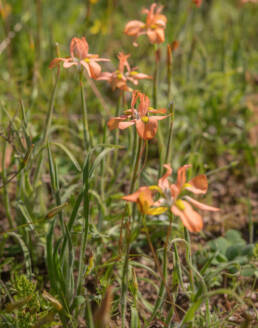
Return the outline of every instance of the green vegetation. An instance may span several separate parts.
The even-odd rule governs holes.
[[[0,0],[0,91],[0,328],[95,327],[169,327],[211,327],[254,327],[257,317],[255,290],[257,286],[257,184],[257,122],[258,118],[257,73],[258,52],[257,27],[258,4],[240,1],[204,0],[199,8],[192,0],[173,0],[160,2],[164,7],[159,22],[150,25],[150,31],[165,30],[165,42],[151,43],[157,35],[162,39],[162,31],[137,37],[138,46],[133,45],[134,39],[123,32],[129,20],[145,20],[146,16],[141,11],[143,7],[150,8],[151,1],[79,0],[64,1],[36,0]],[[119,52],[130,55],[128,61],[132,69],[119,70]],[[111,61],[98,62],[102,69],[100,74],[94,58],[88,54],[96,54]],[[189,191],[200,195],[202,205],[189,197]],[[185,213],[191,204],[207,211],[188,211],[188,218]],[[184,164],[191,164],[186,173],[186,179],[179,173]],[[133,89],[138,91],[135,107],[131,103]],[[112,88],[107,77],[103,72],[113,72]],[[140,27],[140,31],[149,33],[148,24]],[[144,101],[148,103],[143,93],[151,100],[142,113]],[[87,54],[82,37],[87,39],[89,50]],[[127,88],[120,88],[125,75]],[[141,79],[139,72],[153,77]],[[167,169],[170,174],[161,180]],[[53,63],[54,57],[64,59]],[[122,129],[129,121],[132,126]],[[62,66],[73,63],[73,67]]]

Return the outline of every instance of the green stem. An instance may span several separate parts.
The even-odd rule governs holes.
[[[53,90],[52,91],[49,107],[46,120],[44,132],[43,130],[42,145],[43,148],[47,145],[48,137],[51,126],[54,108],[55,101],[57,89],[57,87],[60,75],[60,66],[58,66],[57,69],[56,78]],[[39,155],[36,167],[34,179],[34,185],[36,185],[43,165],[43,153],[41,149],[41,153]]]
[[[173,103],[171,103],[169,109],[171,115],[169,119],[169,133],[167,143],[166,153],[165,158],[164,164],[169,163],[171,163],[172,145],[173,128],[174,122],[174,107]]]
[[[121,298],[121,302],[122,322],[122,328],[126,327],[126,312],[127,304],[128,284],[128,272],[129,264],[130,244],[130,232],[128,226],[126,226],[126,252],[124,258],[123,270],[122,275],[122,281]],[[128,210],[129,212],[129,207]]]
[[[191,290],[193,293],[194,289],[194,279],[192,267],[192,263],[191,246],[191,242],[190,235],[187,229],[184,226],[184,233],[186,242],[187,240],[186,253],[186,258],[189,265],[189,278]]]
[[[84,179],[83,184],[84,182],[83,199],[83,212],[84,226],[82,240],[79,259],[78,281],[77,282],[77,295],[81,294],[82,283],[85,270],[84,260],[88,236],[89,224],[89,204],[90,206],[89,197],[90,197],[89,192],[89,159],[88,159],[84,168],[83,179]]]
[[[12,217],[10,207],[10,202],[8,192],[7,180],[5,164],[6,150],[6,145],[7,143],[4,139],[3,141],[3,145],[2,162],[2,171],[3,189],[3,201],[6,213],[7,218],[9,223],[10,228],[14,228],[15,224],[15,223]]]
[[[137,174],[140,162],[141,156],[140,157],[141,153],[142,144],[142,140],[137,134],[138,140],[138,146],[136,158],[134,162],[134,168],[132,177],[131,182],[130,189],[129,193],[132,193],[134,189],[135,183],[136,182]]]
[[[86,101],[85,89],[83,85],[83,79],[82,81],[83,76],[83,72],[81,69],[80,74],[80,81],[81,99],[82,103],[83,119],[83,129],[84,143],[85,149],[90,148],[91,143],[90,139],[88,123],[88,117]]]

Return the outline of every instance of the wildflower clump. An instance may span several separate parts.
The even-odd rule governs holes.
[[[163,6],[159,6],[154,2],[149,9],[142,9],[142,13],[147,15],[145,23],[141,21],[137,20],[133,20],[128,22],[125,27],[124,33],[137,39],[140,35],[147,35],[149,40],[153,44],[157,44],[165,42],[165,30],[167,19],[165,15],[161,14]]]
[[[132,89],[128,86],[127,82],[130,82],[135,85],[138,85],[138,81],[144,79],[151,79],[153,78],[149,75],[136,71],[137,67],[133,67],[132,70],[128,62],[128,58],[130,57],[130,54],[125,55],[122,51],[118,54],[119,64],[118,69],[115,71],[111,73],[112,72],[103,72],[98,78],[98,80],[104,80],[108,82],[111,86],[114,91],[116,88],[121,90],[126,91],[132,92]]]
[[[139,137],[145,140],[149,140],[155,137],[158,127],[158,121],[164,119],[168,117],[167,115],[159,116],[149,116],[150,113],[156,114],[160,113],[162,114],[166,113],[166,109],[163,108],[159,109],[155,109],[150,106],[150,101],[148,97],[144,94],[138,91],[134,91],[132,97],[131,104],[131,108],[126,110],[122,116],[116,117],[111,118],[108,122],[108,126],[110,130],[117,128],[122,130],[134,125],[136,125],[136,129]],[[140,102],[137,110],[135,107],[136,104],[138,97]]]
[[[171,184],[167,178],[172,174],[172,169],[169,164],[165,164],[166,173],[159,179],[157,186],[142,187],[134,193],[123,197],[124,200],[137,203],[139,208],[142,213],[156,215],[165,212],[165,209],[170,209],[170,211],[181,219],[184,226],[191,232],[197,232],[201,231],[203,227],[203,223],[201,215],[193,209],[191,205],[202,210],[213,211],[215,212],[220,210],[218,208],[206,205],[194,199],[186,194],[187,190],[198,195],[207,193],[208,185],[207,177],[203,174],[199,175],[187,182],[186,181],[186,170],[192,166],[188,164],[183,166],[178,171],[176,184]],[[158,191],[160,195],[159,200],[154,201],[153,197],[153,193]]]
[[[63,62],[63,68],[69,68],[72,66],[83,67],[91,78],[96,79],[101,73],[101,66],[97,62],[109,61],[109,59],[103,58],[99,58],[99,55],[95,54],[91,54],[88,52],[89,48],[88,44],[84,36],[81,38],[73,37],[70,43],[70,57],[63,58],[59,57],[52,60],[49,66],[51,68],[55,67],[61,62]]]

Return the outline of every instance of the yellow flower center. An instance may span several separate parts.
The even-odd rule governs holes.
[[[118,79],[122,79],[123,77],[124,76],[120,73],[117,75]]]
[[[187,189],[185,188],[190,187],[192,186],[188,183],[185,183],[182,187],[182,189]]]
[[[180,200],[180,199],[176,201],[175,204],[179,209],[183,211],[185,208],[185,206],[182,200]]]
[[[139,73],[135,71],[131,71],[130,74],[132,76],[134,76],[138,74]]]
[[[87,64],[88,62],[89,64],[90,60],[89,58],[85,58],[84,60]]]
[[[141,117],[142,122],[147,123],[148,123],[149,119],[147,116],[142,116],[144,117]]]

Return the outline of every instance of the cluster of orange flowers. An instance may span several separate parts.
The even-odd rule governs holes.
[[[113,72],[101,72],[101,67],[98,62],[110,61],[109,59],[101,58],[95,54],[88,54],[89,47],[85,37],[79,38],[75,37],[71,40],[70,47],[70,57],[64,58],[55,58],[50,64],[50,68],[57,66],[61,61],[66,69],[74,65],[81,69],[85,69],[88,75],[93,79],[107,81],[111,86],[113,90],[117,88],[123,91],[132,92],[131,108],[125,110],[122,115],[110,119],[107,124],[110,130],[118,128],[122,130],[135,125],[139,137],[145,140],[149,140],[155,137],[158,127],[158,121],[167,118],[166,112],[166,108],[155,109],[150,106],[150,101],[148,96],[128,86],[128,81],[137,86],[139,80],[146,79],[151,79],[152,77],[146,74],[140,73],[134,67],[132,70],[128,62],[129,55],[122,52],[118,54],[119,65],[117,70]],[[211,206],[205,205],[195,200],[186,194],[189,191],[195,194],[206,194],[208,186],[206,175],[199,175],[187,182],[186,181],[186,170],[192,165],[185,165],[178,170],[177,179],[176,184],[171,184],[168,179],[172,172],[172,170],[169,164],[164,164],[166,171],[165,175],[159,179],[158,185],[152,186],[142,186],[134,193],[123,197],[124,200],[137,203],[139,209],[143,214],[156,215],[160,214],[170,209],[173,214],[180,217],[185,227],[192,232],[197,232],[201,230],[203,226],[203,222],[201,216],[193,209],[192,205],[202,210],[217,211],[220,209]],[[146,35],[152,44],[158,44],[165,41],[165,29],[167,21],[165,15],[161,14],[163,7],[153,3],[149,9],[145,9],[141,12],[146,15],[146,21],[133,20],[127,23],[124,30],[126,34],[134,38],[134,45],[136,39],[142,35]],[[198,8],[201,4],[203,0],[191,0]],[[159,199],[155,202],[153,197],[154,193],[159,193]],[[164,114],[162,115],[152,115],[154,114]]]

